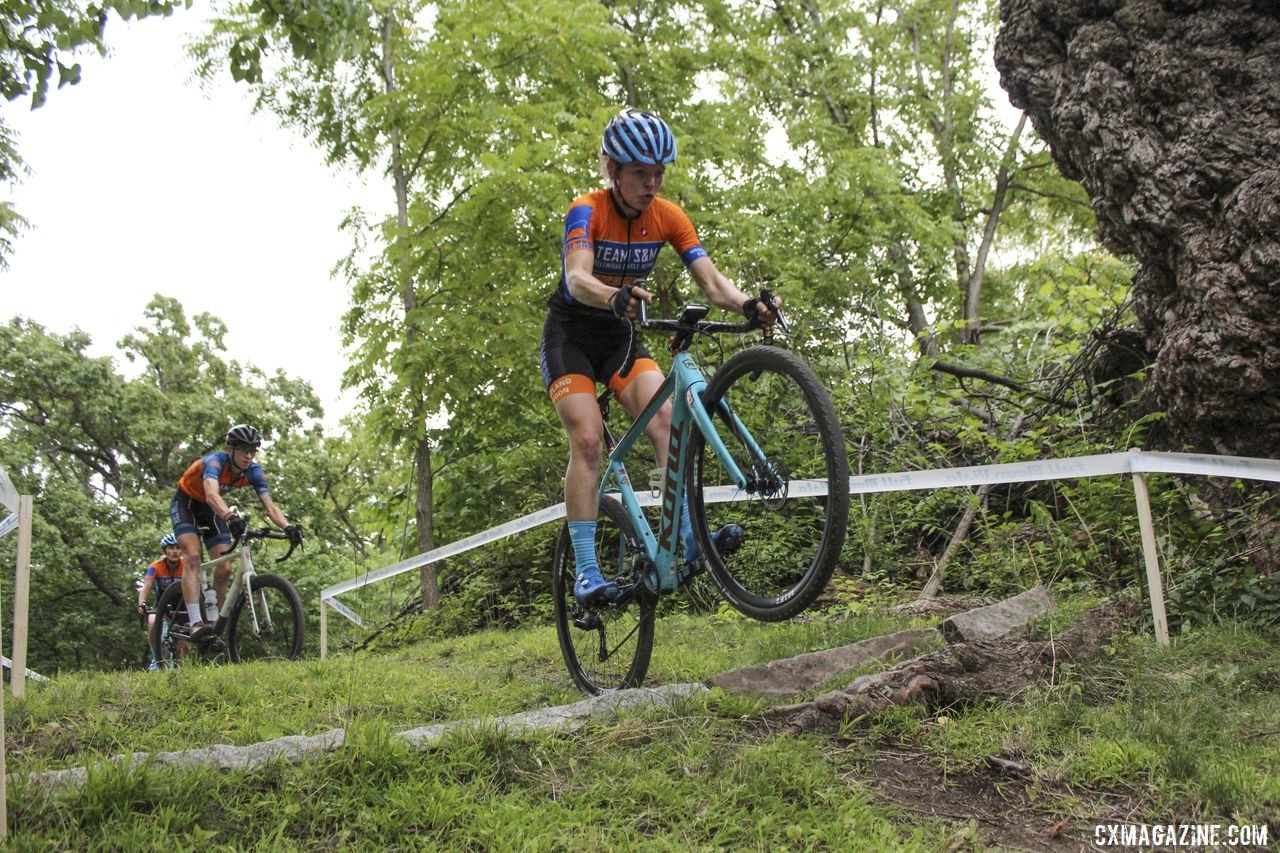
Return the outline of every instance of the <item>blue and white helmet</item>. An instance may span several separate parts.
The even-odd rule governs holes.
[[[617,162],[625,164],[635,162],[653,165],[675,162],[676,157],[676,141],[668,125],[658,116],[634,108],[623,108],[607,125],[603,133],[601,153]]]
[[[161,548],[164,548],[177,545],[178,543],[175,535],[172,531],[164,535],[160,541]]]

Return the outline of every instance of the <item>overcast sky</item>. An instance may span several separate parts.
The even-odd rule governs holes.
[[[23,100],[3,105],[5,121],[19,134],[17,144],[32,173],[7,195],[34,227],[18,237],[8,272],[0,272],[0,321],[20,314],[62,334],[76,326],[93,336],[93,354],[117,354],[116,342],[143,321],[142,310],[156,292],[179,299],[190,315],[209,310],[229,324],[227,344],[233,358],[309,380],[324,404],[328,426],[351,408],[339,389],[343,363],[337,326],[349,300],[346,283],[329,275],[334,264],[346,255],[351,241],[338,227],[352,206],[382,207],[383,188],[334,172],[304,140],[280,128],[270,115],[252,115],[247,94],[227,80],[208,93],[195,81],[183,48],[202,25],[202,13],[192,9],[161,19],[125,23],[113,17],[106,31],[110,57],[85,56],[82,83],[52,92],[45,106],[31,113]]]

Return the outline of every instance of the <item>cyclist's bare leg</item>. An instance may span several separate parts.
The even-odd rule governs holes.
[[[603,444],[601,416],[594,395],[575,392],[562,398],[554,404],[570,442],[570,456],[565,478],[566,518],[570,521],[593,521],[597,518],[599,475]]]
[[[212,581],[216,594],[219,611],[222,611],[229,579],[232,572],[231,560],[214,568]],[[231,548],[230,544],[220,543],[209,548],[211,561],[226,554]]]
[[[614,582],[603,577],[599,568],[595,542],[598,507],[597,489],[603,445],[603,424],[594,393],[571,393],[556,401],[555,405],[570,442],[570,458],[565,477],[566,521],[575,556],[575,571],[574,594],[581,604],[591,606],[614,595],[617,588]]]
[[[200,580],[202,573],[201,547],[198,535],[194,533],[183,533],[176,538],[184,553],[185,564],[181,581],[182,595],[184,602],[190,611],[190,605],[198,604],[200,593]]]
[[[649,370],[640,373],[616,396],[634,420],[640,415],[664,381],[663,375],[657,371]],[[672,413],[671,402],[667,401],[646,426],[645,432],[653,445],[655,453],[656,467],[665,469],[670,436]]]

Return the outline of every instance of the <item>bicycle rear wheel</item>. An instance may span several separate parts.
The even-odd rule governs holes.
[[[228,654],[232,663],[265,659],[294,660],[301,654],[303,644],[304,614],[301,600],[294,586],[282,576],[266,573],[253,575],[247,581],[252,587],[252,601],[244,590],[232,605],[227,617],[227,636]]]
[[[635,579],[636,539],[633,526],[623,507],[613,498],[601,495],[596,540],[600,569],[605,578],[618,580],[631,589],[621,600],[585,609],[577,603],[572,590],[576,579],[574,554],[567,525],[562,527],[557,545],[553,567],[553,593],[556,628],[564,660],[576,687],[593,696],[609,690],[640,686],[647,672],[653,647],[655,613],[653,597]]]
[[[739,490],[702,434],[694,429],[689,450],[691,456],[687,484],[691,521],[709,572],[727,602],[745,614],[764,621],[780,621],[805,610],[824,589],[838,563],[848,521],[848,462],[838,419],[827,392],[811,369],[795,354],[770,346],[757,346],[736,353],[711,377],[702,400],[715,419],[728,452],[748,481],[748,489]],[[742,526],[746,538],[732,556],[721,555],[711,543],[710,533],[731,522]]]
[[[192,645],[188,640],[190,632],[186,607],[184,602],[180,583],[173,583],[159,596],[155,608],[154,620],[149,632],[149,639],[155,659],[161,669],[172,669],[184,663],[192,652]],[[203,615],[203,601],[200,608]]]

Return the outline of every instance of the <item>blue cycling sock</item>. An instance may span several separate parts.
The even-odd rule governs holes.
[[[684,544],[684,552],[686,561],[696,559],[699,555],[700,550],[694,535],[690,519],[687,495],[682,504],[680,528],[681,534]]]
[[[599,571],[595,542],[597,523],[594,519],[589,521],[568,521],[568,528],[575,555],[576,575],[580,577],[587,571],[592,570]]]

